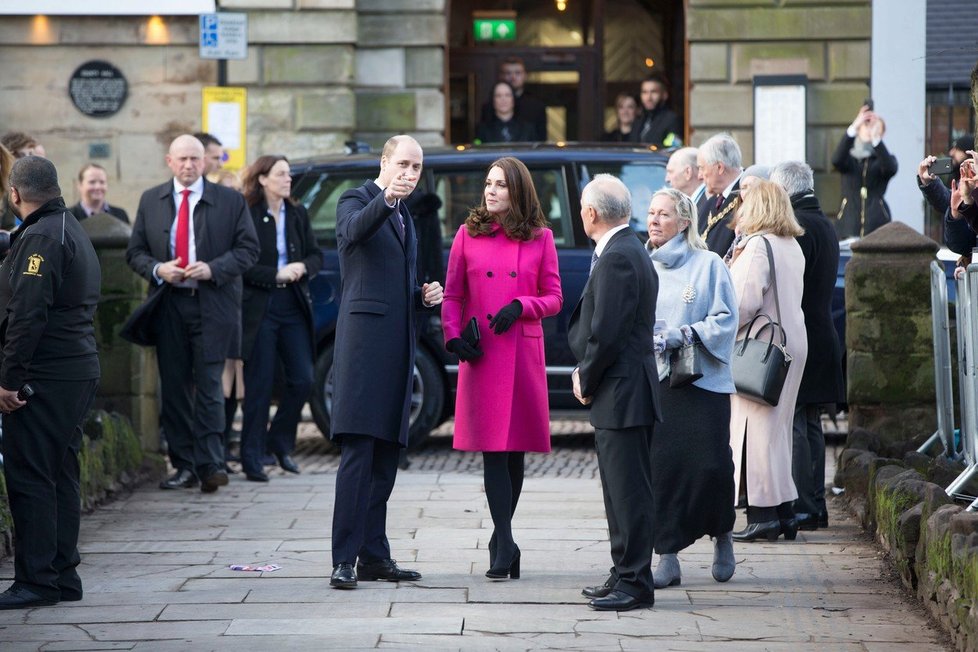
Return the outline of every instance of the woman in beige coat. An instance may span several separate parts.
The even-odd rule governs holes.
[[[730,439],[734,462],[736,494],[746,493],[748,527],[732,535],[735,541],[753,541],[763,537],[772,542],[782,533],[786,539],[794,539],[798,530],[791,504],[798,496],[792,477],[792,424],[795,404],[807,356],[807,338],[801,304],[805,260],[795,237],[804,233],[794,216],[788,196],[780,186],[759,179],[744,196],[737,223],[738,239],[730,269],[739,305],[739,321],[738,342],[748,336],[747,329],[752,319],[760,313],[777,319],[772,271],[764,241],[770,243],[773,255],[782,324],[786,333],[786,349],[791,358],[789,370],[777,407],[734,394],[731,403]],[[754,325],[754,333],[767,321],[763,319]],[[766,341],[769,329],[761,335]]]

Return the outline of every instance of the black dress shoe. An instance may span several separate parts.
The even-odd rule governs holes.
[[[600,611],[625,611],[642,608],[652,608],[654,604],[654,598],[642,599],[636,598],[624,592],[616,590],[612,590],[607,596],[591,600],[588,604],[590,608]]]
[[[609,575],[604,584],[599,586],[589,586],[584,588],[581,592],[583,596],[590,598],[602,598],[608,595],[612,590],[616,581],[613,575]]]
[[[819,512],[818,517],[818,527],[822,528],[826,528],[829,526],[827,509],[824,509]]]
[[[369,581],[380,580],[396,582],[399,581],[413,581],[420,580],[422,576],[418,572],[399,568],[394,559],[389,559],[357,564],[357,575],[361,581]]]
[[[351,563],[340,563],[334,567],[330,581],[330,585],[335,588],[342,589],[352,589],[357,587],[358,580]]]
[[[770,542],[776,541],[781,533],[781,523],[777,520],[758,523],[751,523],[743,530],[732,534],[733,540],[743,542],[752,542],[765,537]]]
[[[201,482],[201,491],[204,493],[213,493],[217,491],[219,487],[227,485],[229,481],[227,473],[222,470],[216,470],[205,477]]]
[[[299,467],[292,457],[287,454],[282,455],[278,455],[277,458],[279,465],[284,471],[295,474],[300,474],[301,472]]]
[[[246,472],[246,480],[254,482],[269,482],[269,476],[261,470],[257,472]]]
[[[158,484],[160,489],[168,490],[190,488],[196,487],[198,483],[197,479],[191,471],[187,470],[178,470],[170,477]]]
[[[798,530],[807,531],[814,531],[818,529],[818,515],[816,514],[797,513],[795,516],[796,525]]]
[[[12,586],[0,594],[0,610],[8,610],[28,608],[43,606],[49,606],[57,604],[58,600],[54,599],[47,599],[26,588]]]

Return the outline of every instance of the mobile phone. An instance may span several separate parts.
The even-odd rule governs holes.
[[[948,174],[953,171],[953,159],[945,157],[946,158],[939,158],[930,165],[928,169],[932,175],[939,175]]]
[[[868,110],[872,111],[874,108],[874,102],[872,98],[865,98],[863,104]]]
[[[34,395],[35,391],[31,385],[25,383],[18,392],[16,396],[18,400],[25,401],[29,398]]]

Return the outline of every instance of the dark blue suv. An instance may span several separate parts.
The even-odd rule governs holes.
[[[516,156],[528,166],[545,213],[550,222],[558,252],[564,304],[561,313],[543,321],[551,408],[559,409],[581,407],[572,397],[570,375],[575,363],[567,343],[568,321],[588,276],[592,245],[580,225],[580,191],[595,174],[608,173],[620,177],[631,190],[633,201],[633,228],[644,234],[647,209],[653,192],[664,185],[666,156],[646,148],[607,146],[557,145],[432,149],[425,150],[423,176],[408,203],[417,226],[419,241],[419,281],[444,280],[444,270],[451,241],[470,208],[480,203],[489,164],[501,156]],[[293,193],[307,208],[325,258],[324,268],[311,283],[317,342],[314,391],[310,404],[316,423],[324,435],[330,431],[334,337],[341,289],[335,234],[336,207],[341,193],[379,174],[379,153],[343,156],[293,163]],[[419,339],[412,392],[410,440],[415,445],[453,413],[458,361],[444,350],[440,317],[437,312],[419,315]]]

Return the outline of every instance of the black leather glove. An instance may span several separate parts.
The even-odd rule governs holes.
[[[494,317],[490,320],[489,325],[495,334],[502,334],[509,330],[523,312],[523,306],[518,300],[514,300],[499,310]]]
[[[485,354],[481,349],[473,347],[467,342],[461,338],[453,338],[446,343],[446,349],[454,354],[462,361],[470,361],[481,357]]]

